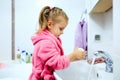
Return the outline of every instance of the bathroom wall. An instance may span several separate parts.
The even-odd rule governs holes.
[[[0,3],[0,61],[5,60],[10,60],[11,58],[11,0],[1,0]]]
[[[120,26],[119,28],[120,20],[120,16],[119,12],[120,8],[117,7],[120,7],[119,2],[120,4],[120,1],[118,0],[114,0],[113,3],[113,15],[114,13],[113,17],[114,27],[113,29],[114,33],[113,32],[114,38],[114,44],[115,50],[114,50],[116,55],[120,56],[120,46],[119,48],[120,44],[119,45],[120,38],[119,36],[120,32]]]
[[[113,48],[114,52],[113,56],[114,62],[114,79],[112,80],[120,80],[120,75],[119,77],[120,71],[119,67],[120,65],[120,60],[119,62],[120,56],[120,34],[119,36],[120,32],[120,25],[119,27],[120,21],[120,12],[119,14],[120,8],[119,9],[120,5],[119,2],[120,4],[120,0],[113,0],[113,24],[114,22],[113,27],[114,25],[113,29],[113,33],[114,37],[113,36],[114,40],[114,50]]]
[[[16,0],[15,3],[15,40],[16,52],[18,48],[21,50],[25,50],[29,52],[30,53],[32,52],[33,46],[31,42],[31,36],[35,33],[37,26],[38,14],[37,7],[36,3],[37,5],[37,0],[30,0],[32,1],[26,0]]]
[[[89,32],[88,37],[88,52],[90,57],[94,52],[98,50],[102,50],[107,52],[111,54],[113,54],[113,11],[112,9],[108,11],[109,12],[94,14],[96,13],[92,14],[89,14],[88,19],[88,34]],[[95,40],[95,35],[100,35],[100,40]]]

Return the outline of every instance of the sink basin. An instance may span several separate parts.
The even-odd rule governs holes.
[[[69,67],[63,70],[57,71],[55,72],[64,80],[88,80],[89,70],[90,72],[90,66],[87,62],[86,60],[82,60],[80,61],[72,62]],[[89,75],[92,77],[95,75],[95,70],[94,65],[91,72],[92,74]],[[95,80],[95,77],[94,78]]]
[[[98,80],[113,80],[113,73],[106,72],[105,69],[106,64],[104,63],[98,63],[100,64],[96,64],[95,66]]]
[[[58,76],[62,78],[62,80],[113,80],[113,73],[109,73],[105,71],[105,65],[106,67],[105,63],[100,63],[96,64],[91,67],[91,65],[86,62],[88,61],[84,60],[80,60],[82,61],[72,62],[69,67],[69,68],[63,70],[57,71],[55,72],[59,75]]]

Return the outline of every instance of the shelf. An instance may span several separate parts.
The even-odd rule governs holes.
[[[93,7],[91,11],[91,13],[102,13],[106,12],[110,9],[112,8],[112,0],[98,0],[98,1]]]

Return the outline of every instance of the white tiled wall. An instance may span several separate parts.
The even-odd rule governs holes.
[[[5,60],[11,60],[11,0],[1,0],[0,3],[0,61]]]
[[[94,52],[98,50],[102,50],[107,52],[111,54],[113,53],[113,21],[112,17],[113,13],[111,12],[113,11],[111,8],[111,10],[105,13],[97,14],[93,14],[89,15],[88,20],[88,34],[89,32],[88,37],[88,52],[90,56],[93,52]],[[95,40],[95,36],[96,34],[100,35],[100,40],[96,41],[98,40]]]
[[[120,56],[113,54],[114,66],[114,71],[113,69],[114,73],[114,77],[113,80],[120,80],[120,63],[119,59],[120,61]]]
[[[113,21],[114,25],[113,23],[114,29],[113,27],[114,34],[113,32],[114,36],[114,52],[113,56],[114,60],[114,80],[120,80],[120,75],[119,77],[120,73],[120,34],[119,36],[120,32],[120,25],[119,27],[120,21],[120,12],[119,14],[120,8],[119,9],[120,5],[119,2],[120,4],[120,0],[113,0]]]

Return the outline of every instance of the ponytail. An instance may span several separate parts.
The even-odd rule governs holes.
[[[63,16],[63,17],[66,21],[67,23],[68,19],[68,18],[65,12],[61,9],[57,7],[50,8],[49,6],[45,6],[41,11],[40,13],[39,20],[39,26],[40,26],[38,31],[36,32],[38,33],[46,29],[48,29],[47,24],[48,20],[51,20],[55,22],[57,17],[59,16]]]
[[[39,23],[40,29],[39,27],[38,33],[43,30],[47,28],[47,23],[50,11],[50,7],[48,6],[47,6],[43,8],[40,13],[39,19]]]

